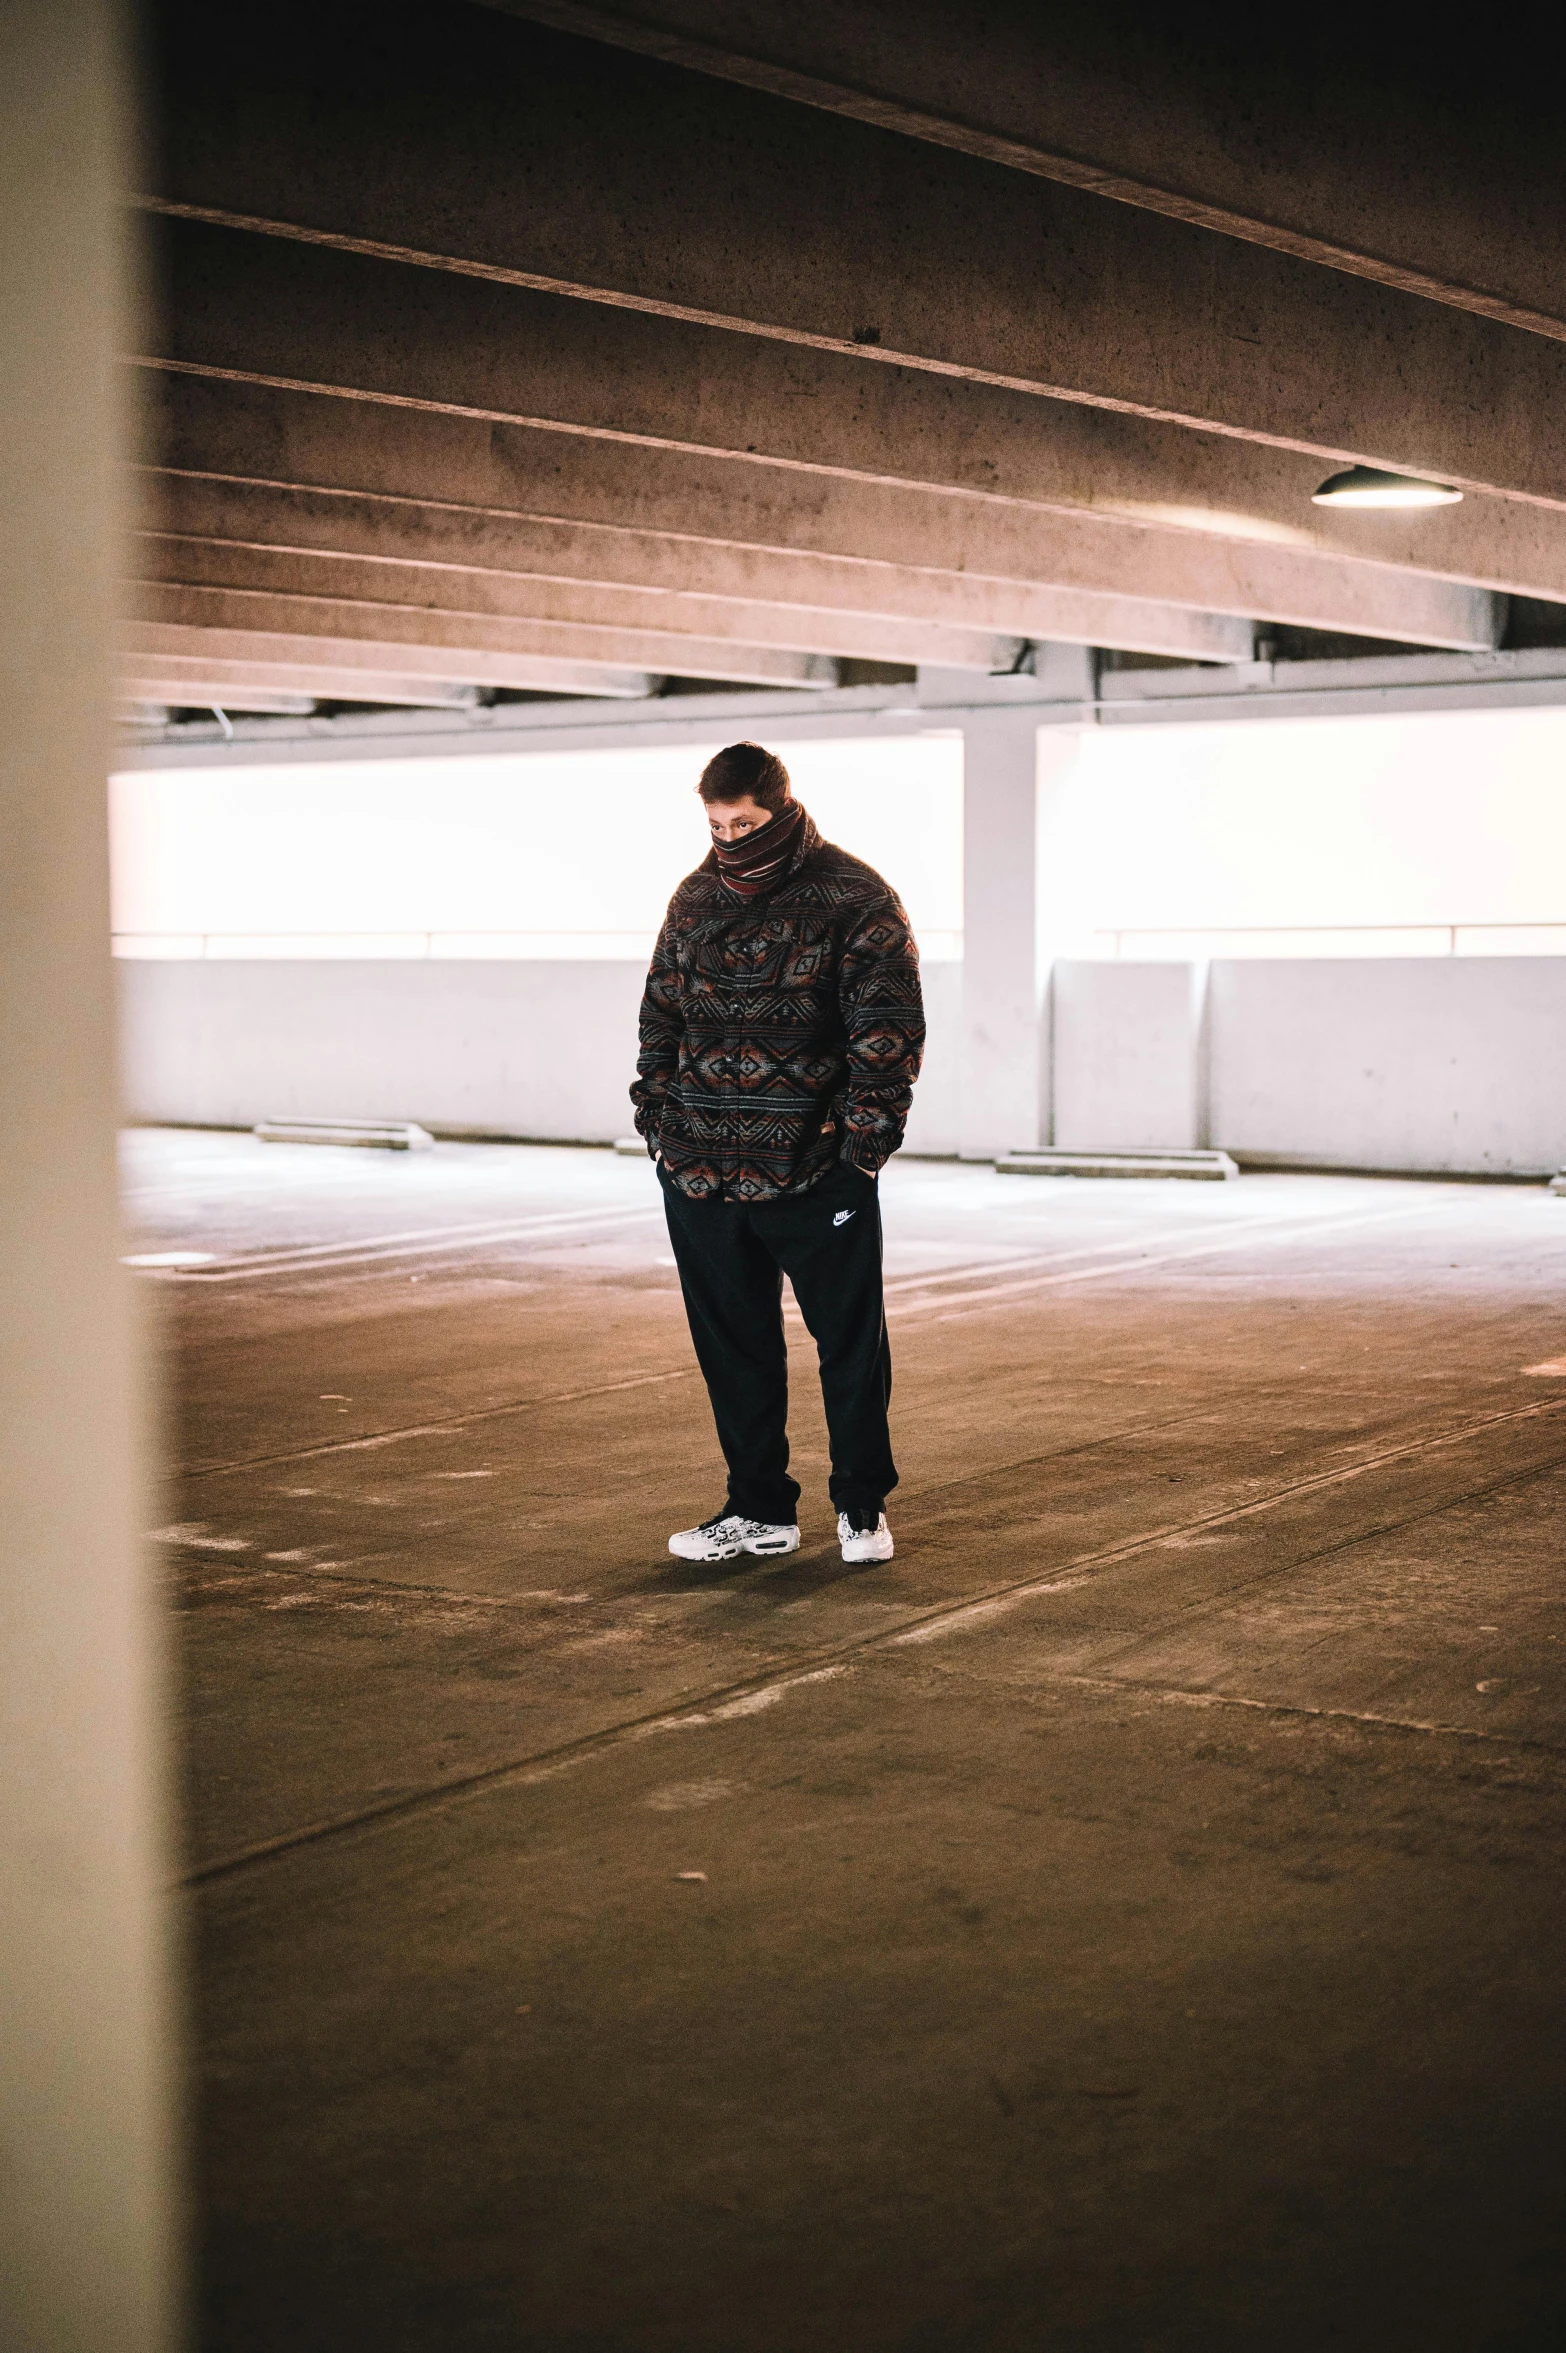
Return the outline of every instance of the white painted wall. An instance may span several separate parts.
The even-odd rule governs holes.
[[[1199,965],[1066,962],[1055,967],[1055,1141],[1081,1150],[1220,1143],[1246,1159],[1450,1173],[1538,1174],[1566,1163],[1566,958],[1215,961],[1209,978],[1211,1124],[1200,1132]],[[137,1119],[246,1126],[268,1115],[413,1117],[436,1129],[604,1143],[629,1131],[639,962],[159,961],[119,963],[127,1108]],[[937,962],[924,970],[931,1042],[907,1137],[912,1152],[947,1154],[958,1150],[963,968]]]
[[[1063,962],[1055,972],[1055,1142],[1078,1150],[1213,1143],[1247,1161],[1393,1171],[1487,1175],[1544,1174],[1566,1163],[1566,958],[1218,960],[1211,964]],[[1209,1116],[1204,1121],[1201,990],[1205,974]]]
[[[1202,968],[1187,962],[1104,962],[1061,960],[1053,970],[1054,1143],[1076,1150],[1189,1149],[1199,1141],[1198,1058]]]
[[[1325,1166],[1483,1174],[1543,1173],[1566,1163],[1566,958],[1514,958],[1281,961],[1215,961],[1210,968],[1212,1139],[1243,1158],[1306,1161]]]
[[[126,1110],[141,1121],[248,1126],[267,1116],[413,1118],[434,1129],[545,1139],[607,1142],[632,1130],[627,1090],[636,1064],[636,1014],[646,966],[632,961],[205,960],[119,961]],[[923,973],[931,1041],[908,1132],[908,1149],[936,1155],[956,1151],[961,966],[934,962]]]

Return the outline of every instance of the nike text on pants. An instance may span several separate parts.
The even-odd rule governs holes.
[[[879,1200],[876,1182],[841,1163],[810,1190],[759,1203],[687,1199],[659,1167],[668,1223],[692,1336],[728,1469],[729,1509],[758,1521],[782,1525],[794,1521],[800,1488],[788,1472],[787,1363],[781,1300],[785,1273],[817,1348],[831,1453],[830,1495],[836,1508],[881,1503],[898,1482],[887,1427],[891,1364],[883,1307]]]

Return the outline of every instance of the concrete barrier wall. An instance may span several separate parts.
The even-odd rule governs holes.
[[[1566,959],[1539,957],[1214,962],[1210,969],[1211,1138],[1244,1158],[1375,1169],[1498,1175],[1545,1173],[1566,1162]]]
[[[125,1101],[130,1116],[141,1121],[248,1126],[267,1116],[413,1118],[433,1128],[545,1139],[606,1142],[631,1130],[628,1084],[634,1071],[636,1014],[646,967],[632,962],[123,960],[118,963]],[[910,1150],[943,1154],[957,1149],[957,1052],[961,966],[933,963],[924,969],[931,1043],[907,1138]]]
[[[1207,970],[1205,1026],[1199,965],[1065,962],[1054,970],[1054,1141],[1085,1150],[1217,1142],[1249,1160],[1437,1173],[1540,1174],[1566,1163],[1566,958],[1217,961]],[[602,1142],[629,1131],[628,1085],[643,967],[628,962],[121,961],[126,1106],[136,1119],[246,1126],[267,1115],[412,1117],[438,1129]],[[913,1152],[957,1150],[962,967],[934,963],[924,968],[931,1043],[908,1134]]]
[[[1543,1174],[1566,1163],[1566,959],[1537,957],[1340,960],[1225,960],[1210,964],[1061,963],[1054,973],[1054,1141],[1079,1150],[1217,1143],[1249,1162],[1485,1176]]]
[[[1078,1151],[1189,1148],[1199,1141],[1198,1050],[1201,1009],[1201,968],[1187,962],[1061,961],[1052,975],[1054,1144]]]

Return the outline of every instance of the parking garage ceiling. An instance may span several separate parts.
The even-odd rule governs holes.
[[[678,0],[624,9],[550,0],[223,11],[171,0],[148,23],[157,128],[138,193],[154,292],[131,356],[146,427],[122,642],[123,692],[142,705],[270,710],[588,694],[633,701],[691,682],[811,691],[933,667],[983,677],[1029,668],[1044,643],[1088,645],[1125,660],[1245,664],[1261,635],[1342,657],[1346,642],[1490,657],[1513,643],[1566,643],[1566,311],[1560,302],[1563,194],[1545,100],[1326,37],[1234,41],[1219,18],[1112,8]],[[1344,513],[1310,503],[1324,473],[1360,462],[1460,486],[1462,503],[1414,513]]]

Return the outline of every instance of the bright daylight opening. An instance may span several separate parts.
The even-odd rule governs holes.
[[[1517,709],[1101,729],[1088,734],[1044,853],[1072,880],[1072,905],[1062,911],[1061,952],[1086,957],[1556,955],[1566,952],[1566,711]]]
[[[1562,954],[1566,946],[1566,710],[1508,710],[1085,730],[1057,812],[1041,826],[1041,856],[1072,883],[1051,943],[1061,953],[1092,957]],[[648,954],[670,890],[705,852],[705,826],[691,785],[714,744],[673,748],[128,772],[113,779],[114,923],[117,952],[136,957],[638,959]],[[825,833],[890,876],[904,896],[927,962],[962,956],[962,741],[955,732],[783,745],[798,791]]]
[[[693,784],[721,739],[706,745],[646,750],[461,757],[124,773],[112,780],[113,926],[117,953],[139,957],[612,959],[648,956],[672,888],[706,853],[709,835]],[[898,740],[783,744],[797,793],[826,835],[896,879],[928,961],[951,961],[962,953],[962,742],[954,732]]]

